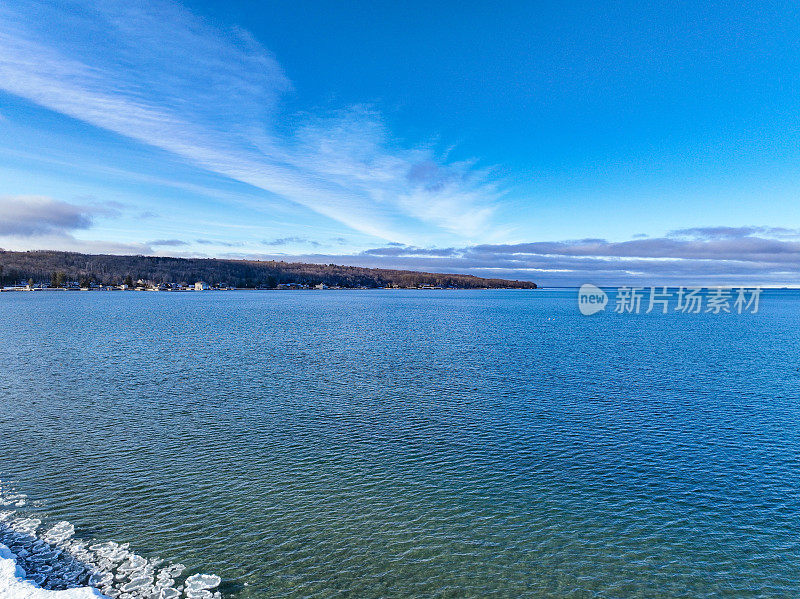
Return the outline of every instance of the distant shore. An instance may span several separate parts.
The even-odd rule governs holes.
[[[51,288],[121,290],[133,289],[168,291],[223,289],[521,289],[534,289],[538,287],[534,282],[496,278],[483,278],[468,274],[426,272],[330,264],[298,263],[275,261],[107,255],[94,255],[49,250],[18,252],[0,250],[0,288],[19,290]]]
[[[473,290],[471,291],[509,290],[517,288],[490,288],[426,287],[326,287],[292,286],[268,288],[240,288],[232,287],[203,289],[201,290],[189,288],[183,289],[162,289],[155,287],[122,289],[118,286],[76,287],[45,287],[12,286],[0,288],[0,292],[53,292],[60,291],[85,292],[89,291],[96,292],[117,292],[121,291],[130,292],[156,292],[179,293],[196,293],[200,291],[309,291],[326,290],[349,291],[383,291],[387,290],[394,291],[429,291],[433,290],[462,291]]]

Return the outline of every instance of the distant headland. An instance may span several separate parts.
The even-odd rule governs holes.
[[[332,288],[485,289],[511,288],[516,289],[536,289],[536,283],[526,281],[485,278],[462,274],[449,274],[359,267],[342,265],[227,259],[187,258],[133,255],[94,255],[60,251],[38,250],[34,251],[0,251],[0,288],[36,289],[53,288],[76,289],[143,289],[167,291],[217,289],[319,289]]]

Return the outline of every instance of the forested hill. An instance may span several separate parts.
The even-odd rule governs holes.
[[[140,256],[94,255],[56,251],[34,251],[22,252],[0,251],[0,285],[11,285],[32,279],[37,283],[49,283],[54,280],[109,285],[141,280],[154,284],[167,283],[191,283],[204,281],[212,285],[226,284],[237,287],[274,287],[280,284],[294,283],[308,285],[324,284],[330,286],[353,287],[417,287],[424,286],[470,288],[510,288],[533,289],[537,285],[526,281],[481,278],[463,274],[441,274],[399,270],[377,269],[329,264],[325,265],[276,261],[260,261]]]

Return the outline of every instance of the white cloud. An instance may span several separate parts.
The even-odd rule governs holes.
[[[125,243],[103,240],[85,240],[76,238],[70,234],[65,233],[61,234],[54,234],[34,235],[26,238],[14,237],[2,237],[2,249],[13,251],[46,250],[55,250],[76,252],[90,254],[144,255],[154,254],[153,248],[146,244],[138,243]]]
[[[121,206],[110,202],[102,203],[74,204],[41,196],[0,196],[0,237],[2,248],[9,250],[53,249],[90,253],[145,254],[154,253],[149,244],[121,243],[112,241],[82,240],[75,237],[74,232],[90,229],[97,217],[115,217],[119,215]]]
[[[79,229],[88,229],[92,224],[93,218],[97,213],[108,214],[108,209],[76,205],[39,196],[0,196],[0,235],[22,237],[28,237],[41,234],[62,233]]]

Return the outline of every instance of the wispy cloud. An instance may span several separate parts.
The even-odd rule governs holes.
[[[194,242],[200,245],[212,246],[225,247],[238,247],[244,244],[240,242],[229,242],[220,240],[216,240],[208,239],[200,238],[202,239],[196,239]]]
[[[148,245],[152,246],[175,247],[185,246],[190,245],[185,241],[177,239],[160,239],[158,240],[153,240],[148,242]]]
[[[314,247],[318,247],[321,245],[319,242],[296,236],[291,236],[269,240],[265,240],[261,243],[266,246],[273,246],[275,247],[293,244],[297,244],[310,245]]]
[[[299,204],[361,232],[388,240],[410,243],[425,235],[425,227],[466,238],[489,232],[493,207],[502,194],[486,173],[467,163],[450,163],[427,147],[404,148],[396,145],[377,111],[365,106],[347,107],[333,113],[307,116],[292,134],[280,135],[274,130],[278,101],[292,86],[276,59],[245,31],[217,29],[167,0],[138,5],[118,0],[57,4],[22,1],[0,6],[0,88],[50,109],[176,155],[196,165]]]
[[[362,253],[366,255],[388,257],[405,257],[416,256],[439,257],[450,257],[459,255],[464,251],[453,248],[421,248],[392,245],[388,247],[376,248],[366,250]]]
[[[780,227],[753,226],[731,227],[719,227],[699,227],[682,229],[671,231],[669,235],[671,237],[714,240],[729,239],[740,239],[758,235],[770,238],[800,238],[800,230]]]

